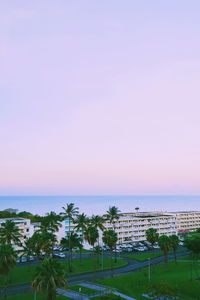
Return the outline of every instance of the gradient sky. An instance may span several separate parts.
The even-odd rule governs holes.
[[[89,0],[30,0],[7,0],[0,3],[0,195],[59,194],[200,194],[200,33],[200,1],[179,1]]]

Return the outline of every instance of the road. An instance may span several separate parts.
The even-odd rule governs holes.
[[[83,281],[92,281],[100,279],[109,278],[112,276],[111,270],[103,270],[105,271],[101,271],[93,272],[70,276],[67,280],[70,285],[74,285],[79,283]],[[146,261],[140,262],[136,260],[128,258],[122,258],[124,259],[129,263],[125,266],[114,269],[113,270],[113,277],[114,277],[131,273],[136,272],[141,269],[148,266],[150,261]],[[30,284],[22,284],[24,285],[20,285],[9,287],[7,290],[7,295],[14,295],[19,294],[28,293],[32,290]],[[163,257],[156,257],[158,258],[151,259],[151,265],[159,264],[159,263],[163,262]],[[188,252],[180,252],[182,253],[177,253],[177,257],[180,257],[188,254]],[[169,254],[171,255],[168,255],[169,260],[173,260],[173,254]],[[0,296],[3,296],[3,291],[1,291]],[[83,257],[89,257],[88,253]],[[32,266],[33,265],[37,263],[31,262]]]

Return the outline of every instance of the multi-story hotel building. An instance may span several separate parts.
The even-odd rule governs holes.
[[[106,229],[112,229],[114,228],[118,236],[118,240],[119,244],[123,244],[133,242],[146,241],[146,231],[150,228],[155,228],[160,235],[171,235],[177,233],[176,226],[176,218],[174,215],[170,215],[158,212],[159,213],[152,213],[146,212],[148,213],[123,213],[122,215],[113,225],[106,221],[105,225]]]
[[[112,229],[114,228],[117,233],[118,237],[118,244],[124,244],[133,242],[146,241],[146,231],[150,228],[154,228],[158,230],[159,235],[169,235],[195,231],[200,227],[200,211],[183,211],[181,212],[143,212],[123,213],[117,221],[115,221],[114,225],[109,223],[108,221],[104,224],[107,229]],[[22,235],[21,241],[23,245],[24,239],[31,237],[34,233],[40,229],[40,223],[35,223],[31,224],[29,219],[21,218],[9,218],[7,219],[0,219],[0,226],[8,220],[12,220],[17,226],[19,228]],[[77,233],[79,237],[83,238],[82,232],[80,231],[77,232],[75,228],[76,224],[72,223],[67,219],[62,222],[62,226],[57,234],[58,242],[60,241],[62,237],[66,237],[69,235],[69,231]],[[88,244],[84,241],[84,245],[88,248]],[[18,246],[14,247],[18,250],[22,249]],[[100,232],[100,240],[101,242],[102,232]],[[70,222],[70,228],[68,227]]]
[[[107,220],[104,225],[106,229],[114,229],[118,236],[118,244],[125,244],[144,241],[146,240],[146,231],[150,228],[156,229],[159,235],[167,235],[178,234],[184,232],[191,232],[197,230],[200,226],[200,212],[194,211],[186,212],[140,212],[122,213],[119,219],[114,222],[114,224],[110,224]],[[65,220],[65,236],[67,237],[69,233],[69,220]],[[76,224],[72,223],[70,225],[70,231],[74,233]],[[101,245],[102,243],[102,232],[99,232]],[[78,236],[82,236],[82,232],[78,232]],[[85,242],[84,246],[88,246]]]
[[[193,232],[200,228],[200,212],[198,211],[182,211],[178,212],[174,212],[169,214],[175,216],[176,222],[176,228],[178,233],[191,232]]]
[[[1,228],[2,224],[9,220],[14,222],[19,229],[20,234],[22,235],[21,240],[22,245],[25,239],[30,237],[30,221],[29,219],[21,218],[3,218],[5,219],[0,219],[0,226]],[[22,248],[22,247],[15,245],[12,246],[17,250],[21,250]]]

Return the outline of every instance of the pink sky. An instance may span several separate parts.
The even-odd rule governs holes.
[[[3,1],[0,5],[0,184],[0,195],[33,194],[200,194],[200,91],[200,40],[199,1],[119,1],[115,0],[89,1],[50,1],[22,1]]]

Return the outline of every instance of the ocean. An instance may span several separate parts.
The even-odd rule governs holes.
[[[43,215],[48,212],[53,211],[58,213],[62,211],[62,207],[71,202],[75,204],[78,208],[79,206],[80,212],[84,212],[88,215],[97,214],[102,214],[106,212],[110,206],[116,205],[122,212],[131,212],[135,210],[135,207],[139,207],[141,209],[138,211],[173,211],[196,210],[200,210],[200,196],[183,196],[179,195],[169,196],[152,196],[135,196],[137,195],[129,196],[124,196],[119,196],[0,196],[0,210],[8,208],[12,208],[17,209],[20,211],[24,210]]]

